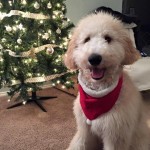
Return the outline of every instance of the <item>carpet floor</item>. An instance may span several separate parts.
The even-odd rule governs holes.
[[[4,96],[0,98],[0,150],[65,150],[69,144],[76,130],[76,126],[75,119],[73,115],[72,109],[74,97],[67,94],[63,92],[53,88],[49,89],[46,89],[39,92],[38,91],[38,95],[42,96],[59,96],[55,99],[47,100],[42,102],[42,105],[46,108],[47,112],[43,112],[43,111],[39,109],[35,103],[29,103],[25,105],[11,109],[5,109],[12,104],[12,102],[8,103],[7,101],[8,97]],[[147,120],[147,122],[150,128],[150,92],[144,92],[143,95],[145,106],[144,104]]]
[[[38,95],[42,96],[58,96],[58,98],[44,101],[43,100],[42,104],[48,112],[44,112],[34,103],[29,103],[25,105],[11,109],[5,109],[12,104],[7,102],[8,97],[0,97],[0,150],[65,150],[67,147],[75,132],[75,121],[72,110],[73,103],[74,97],[64,93],[56,89],[50,88],[52,89],[46,89],[39,92]]]

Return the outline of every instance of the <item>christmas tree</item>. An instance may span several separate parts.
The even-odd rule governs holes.
[[[67,88],[71,87],[73,83],[70,78],[73,73],[68,73],[62,62],[62,55],[65,53],[69,37],[69,33],[73,25],[65,16],[66,12],[66,6],[63,0],[0,0],[0,52],[0,87],[9,86],[10,90],[8,94],[11,100],[17,92],[19,94],[17,99],[25,101],[29,98],[29,91],[35,91],[39,90],[39,86],[47,81],[51,81],[52,87],[58,84],[62,84],[62,88],[68,87]]]

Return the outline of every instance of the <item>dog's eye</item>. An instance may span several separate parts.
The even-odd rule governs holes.
[[[86,37],[88,38],[85,38],[84,43],[87,43],[90,39],[90,37]]]
[[[109,35],[105,35],[104,38],[109,44],[112,40],[112,39]]]

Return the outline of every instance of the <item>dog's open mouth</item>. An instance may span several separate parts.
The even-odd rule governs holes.
[[[94,67],[96,68],[92,68],[90,69],[91,73],[91,77],[96,80],[99,80],[103,78],[105,73],[105,69],[101,69]]]

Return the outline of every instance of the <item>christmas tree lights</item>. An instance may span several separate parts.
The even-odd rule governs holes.
[[[8,86],[10,87],[10,91],[8,93],[10,97],[9,102],[15,94],[19,93],[18,99],[22,99],[24,105],[29,96],[27,91],[35,91],[39,90],[39,86],[43,83],[47,81],[51,80],[51,85],[54,86],[61,84],[62,88],[68,88],[73,86],[73,83],[70,78],[73,75],[67,71],[63,64],[62,60],[62,56],[65,52],[67,47],[68,40],[70,36],[69,32],[73,25],[65,16],[66,12],[66,7],[63,0],[4,0],[0,0],[0,28],[1,32],[0,37],[0,73],[1,87]]]

